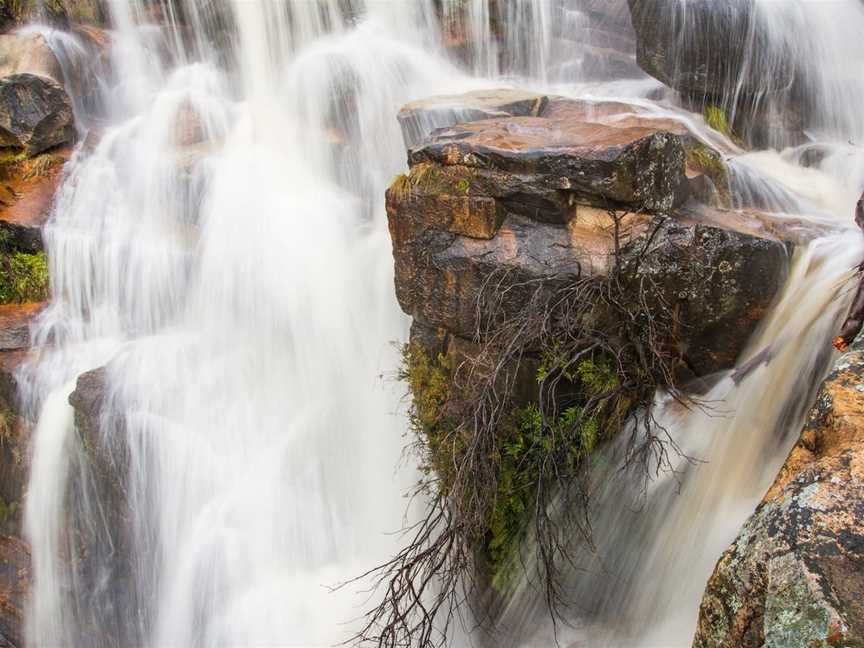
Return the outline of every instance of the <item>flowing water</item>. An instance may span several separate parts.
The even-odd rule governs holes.
[[[46,233],[53,298],[33,333],[49,349],[22,376],[24,398],[36,425],[25,525],[33,549],[34,581],[26,633],[31,646],[325,646],[348,639],[368,599],[361,583],[335,592],[330,587],[363,572],[395,551],[406,507],[402,494],[414,479],[411,464],[400,459],[406,429],[395,342],[407,338],[407,322],[395,303],[383,194],[391,178],[404,169],[404,147],[395,116],[401,104],[421,97],[513,83],[577,96],[626,98],[660,116],[682,119],[730,153],[737,201],[832,224],[836,231],[797,251],[782,295],[744,359],[771,345],[775,356],[738,385],[720,376],[709,394],[713,415],[667,407],[663,419],[689,455],[706,462],[682,466],[683,478],[654,482],[638,512],[625,505],[628,483],[598,491],[595,515],[601,555],[585,554],[585,571],[573,575],[575,629],[561,638],[587,645],[688,645],[701,592],[714,562],[758,501],[784,457],[831,354],[824,351],[846,303],[843,287],[864,249],[850,212],[864,179],[859,115],[864,8],[857,2],[758,1],[761,19],[771,27],[767,55],[785,56],[793,42],[810,74],[804,92],[814,106],[809,147],[819,146],[818,162],[803,169],[807,147],[747,154],[674,102],[654,103],[662,86],[635,70],[626,3],[591,0],[417,1],[110,0],[114,32],[109,67],[97,73],[98,99],[75,104],[89,131],[70,164]],[[103,430],[123,432],[121,497],[132,512],[121,533],[106,526],[113,506],[74,427],[68,397],[81,373],[105,365]],[[541,609],[527,586],[501,620],[509,634],[496,644],[550,645]],[[54,45],[68,70],[79,51],[71,35]],[[80,537],[95,540],[82,555]],[[493,3],[506,18],[496,25]]]

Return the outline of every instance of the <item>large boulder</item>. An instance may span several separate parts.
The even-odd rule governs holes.
[[[63,71],[57,58],[49,46],[43,34],[35,33],[16,33],[0,34],[0,78],[24,72],[52,79],[59,83],[63,83]]]
[[[554,98],[519,98],[510,104],[518,111],[531,110],[537,115],[502,117],[494,114],[508,108],[501,96],[482,107],[490,118],[437,130],[409,152],[410,171],[387,191],[387,208],[396,268],[396,293],[402,308],[420,324],[465,339],[473,338],[479,326],[477,300],[491,276],[506,274],[509,287],[500,301],[504,317],[520,311],[537,285],[560,286],[587,274],[605,275],[616,257],[625,261],[639,258],[637,271],[661,289],[682,320],[678,343],[684,362],[696,376],[730,367],[783,281],[787,249],[782,230],[761,235],[753,218],[727,218],[734,213],[715,209],[706,215],[682,208],[691,189],[686,176],[688,136],[680,125],[642,117],[622,104],[598,104]],[[454,106],[459,102],[449,99],[425,104]],[[418,124],[417,104],[407,109]],[[478,111],[475,94],[467,100]],[[750,229],[734,227],[742,219]]]
[[[774,43],[770,41],[767,26],[760,22],[754,0],[628,0],[637,40],[637,60],[644,70],[665,84],[690,97],[721,99],[734,93],[749,96],[785,90],[791,87],[795,77],[795,70],[790,57],[779,56]]]
[[[72,141],[76,134],[71,101],[61,84],[51,79],[27,73],[7,76],[0,79],[0,146],[23,150],[26,154],[31,156],[46,150]]]
[[[811,648],[815,646],[864,646],[864,347],[859,340],[840,360],[823,385],[799,439],[765,498],[719,561],[707,585],[699,614],[698,627],[693,644],[695,648]]]

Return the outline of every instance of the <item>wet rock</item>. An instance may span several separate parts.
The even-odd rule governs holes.
[[[22,150],[29,155],[34,155],[50,148],[71,142],[75,136],[74,120],[71,102],[63,87],[54,80],[26,73],[10,75],[0,79],[0,146],[11,147]]]
[[[34,360],[38,352],[31,348],[30,328],[34,318],[45,308],[43,303],[29,304],[12,304],[0,305],[0,534],[19,534],[23,500],[29,468],[29,448],[32,424],[22,415],[18,394],[18,370],[24,364]]]
[[[63,73],[59,62],[42,34],[35,33],[29,34],[12,33],[10,34],[0,34],[0,77],[23,73],[28,73],[51,79],[62,84],[63,80]]]
[[[696,98],[721,98],[730,95],[733,90],[747,96],[785,90],[791,87],[796,73],[788,57],[776,56],[769,45],[765,28],[759,21],[754,0],[732,0],[720,3],[712,0],[629,0],[632,22],[637,38],[637,60],[644,70],[665,84],[688,96]]]
[[[685,173],[686,131],[677,121],[667,125],[679,132],[664,131],[665,120],[644,119],[626,104],[571,101],[553,97],[539,102],[538,117],[495,117],[438,130],[409,152],[410,172],[396,181],[387,192],[387,210],[396,266],[396,293],[403,310],[423,325],[471,340],[478,326],[477,299],[490,277],[507,277],[502,306],[505,315],[519,312],[539,284],[551,290],[587,274],[604,276],[615,261],[639,258],[636,271],[661,287],[668,302],[681,313],[680,351],[693,374],[702,375],[730,366],[781,285],[785,270],[787,238],[732,224],[715,211],[713,221],[677,213],[690,188]]]
[[[30,550],[26,543],[16,537],[8,536],[0,536],[0,648],[23,648],[25,644],[23,634],[25,608],[31,580]]]
[[[64,165],[72,155],[72,149],[65,147],[46,152],[33,158],[19,160],[0,167],[0,242],[5,249],[27,252],[37,252],[43,249],[42,230],[50,215],[58,189],[62,181]]]
[[[823,385],[798,441],[765,498],[719,561],[709,581],[701,604],[694,648],[725,648],[855,646],[864,645],[864,354],[860,339],[849,353],[843,355]]]
[[[500,198],[510,203],[514,212],[543,212],[545,220],[561,221],[570,207],[578,202],[598,206],[615,206],[666,211],[683,202],[687,195],[687,185],[684,173],[685,152],[680,137],[670,133],[638,127],[622,128],[575,120],[538,117],[513,117],[480,121],[438,130],[422,145],[409,151],[409,163],[413,166],[424,162],[447,166],[460,166],[479,172],[501,187]]]
[[[518,116],[538,116],[550,98],[546,95],[515,89],[493,89],[474,91],[457,95],[445,95],[422,99],[407,104],[399,111],[397,118],[401,127],[406,147],[410,148],[419,144],[435,129],[450,126],[455,124],[499,117]]]
[[[140,530],[133,528],[129,494],[130,470],[130,452],[125,421],[121,416],[113,414],[107,403],[110,386],[110,371],[104,367],[80,374],[69,400],[74,410],[75,429],[82,449],[81,464],[71,477],[69,502],[77,503],[67,511],[66,532],[71,552],[75,557],[70,566],[76,580],[76,604],[77,625],[81,634],[75,645],[137,645],[141,644],[140,628],[128,622],[130,611],[143,609],[146,604],[141,598],[151,584],[135,582],[135,545],[140,539]],[[97,507],[104,524],[92,525],[93,507]]]

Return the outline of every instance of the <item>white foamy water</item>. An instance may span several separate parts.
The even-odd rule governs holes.
[[[383,197],[386,186],[404,167],[405,151],[395,114],[410,99],[512,83],[580,96],[627,98],[662,115],[684,119],[734,156],[741,152],[691,113],[647,101],[657,82],[595,69],[583,40],[564,38],[590,24],[597,1],[503,2],[508,20],[495,26],[487,0],[447,0],[443,14],[465,38],[470,70],[458,67],[431,0],[341,1],[194,0],[167,2],[163,27],[152,22],[153,5],[139,0],[113,0],[112,74],[100,79],[99,124],[75,154],[46,232],[54,299],[33,334],[54,346],[27,375],[26,401],[38,419],[26,516],[35,576],[26,632],[31,646],[326,646],[349,638],[369,601],[361,583],[333,593],[330,587],[365,571],[396,551],[407,502],[401,496],[414,479],[412,468],[399,460],[405,440],[403,388],[392,379],[400,360],[394,342],[407,338],[407,322],[395,302]],[[782,297],[751,346],[751,354],[775,343],[778,355],[736,388],[723,378],[711,394],[726,416],[668,411],[669,424],[685,449],[708,462],[689,470],[680,496],[666,483],[657,483],[642,513],[619,511],[620,491],[600,495],[596,512],[604,563],[626,587],[605,585],[609,574],[573,576],[575,640],[593,645],[687,645],[702,589],[715,560],[761,497],[797,432],[796,426],[828,358],[823,352],[844,306],[840,288],[863,251],[859,233],[849,230],[798,252]],[[813,169],[802,169],[795,151],[756,153],[736,160],[742,203],[761,201],[773,209],[850,225],[852,204],[864,181],[852,120],[815,119],[812,133],[829,151]],[[79,373],[106,365],[105,430],[122,430],[122,498],[132,512],[123,529],[106,528],[112,506],[75,430],[66,400]],[[864,29],[864,10],[853,0],[836,4],[846,25],[816,20],[802,59],[833,70],[806,92],[820,96],[819,110],[851,116],[858,93],[839,91],[856,59],[839,57],[836,42]],[[506,620],[514,630],[498,643],[543,642],[543,614],[528,591],[517,598]],[[810,3],[788,2],[765,8],[778,43],[793,37],[787,21],[809,15]],[[604,25],[606,45],[631,43],[624,2],[614,2]],[[86,555],[71,528],[92,540]],[[584,555],[585,566],[597,573],[598,556]]]

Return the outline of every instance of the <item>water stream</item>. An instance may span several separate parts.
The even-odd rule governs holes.
[[[92,131],[75,153],[46,231],[53,299],[34,329],[36,342],[51,342],[50,350],[24,373],[24,398],[37,425],[25,521],[35,573],[27,631],[30,646],[327,646],[349,638],[368,599],[360,585],[333,592],[330,587],[375,565],[395,551],[406,512],[402,495],[415,477],[401,456],[406,434],[404,388],[394,378],[408,322],[396,305],[383,193],[405,164],[404,146],[395,115],[402,104],[426,96],[513,84],[575,96],[623,98],[694,125],[709,142],[726,139],[674,102],[656,103],[660,82],[590,63],[592,52],[574,38],[605,5],[604,43],[632,43],[625,2],[506,0],[504,33],[493,34],[489,0],[445,0],[439,13],[433,0],[185,0],[109,0],[114,27],[110,72],[99,79],[99,101],[75,104]],[[656,481],[638,511],[626,505],[627,483],[599,492],[596,508],[600,555],[585,555],[585,573],[573,574],[574,628],[562,637],[575,645],[682,646],[689,645],[704,584],[716,559],[752,511],[783,460],[831,354],[825,349],[846,304],[844,286],[864,250],[850,213],[864,180],[859,113],[864,9],[859,1],[759,3],[780,56],[803,38],[800,58],[812,66],[813,138],[825,151],[817,165],[803,169],[801,148],[745,154],[729,140],[738,201],[833,223],[837,230],[795,253],[786,287],[743,359],[773,344],[776,356],[738,385],[720,376],[709,395],[716,415],[667,407],[664,418],[688,454],[706,462],[682,467],[684,479]],[[68,398],[81,372],[107,366],[106,419],[121,421],[128,440],[129,566],[119,567],[110,541],[86,558],[64,530],[73,517],[103,539],[105,512],[75,430]],[[526,586],[505,615],[496,644],[549,646],[549,632],[538,602]],[[85,558],[99,567],[86,584],[70,564]],[[456,35],[466,39],[461,62],[451,46]],[[823,18],[828,4],[837,10],[836,19]],[[161,5],[164,18],[157,26],[152,13]]]

